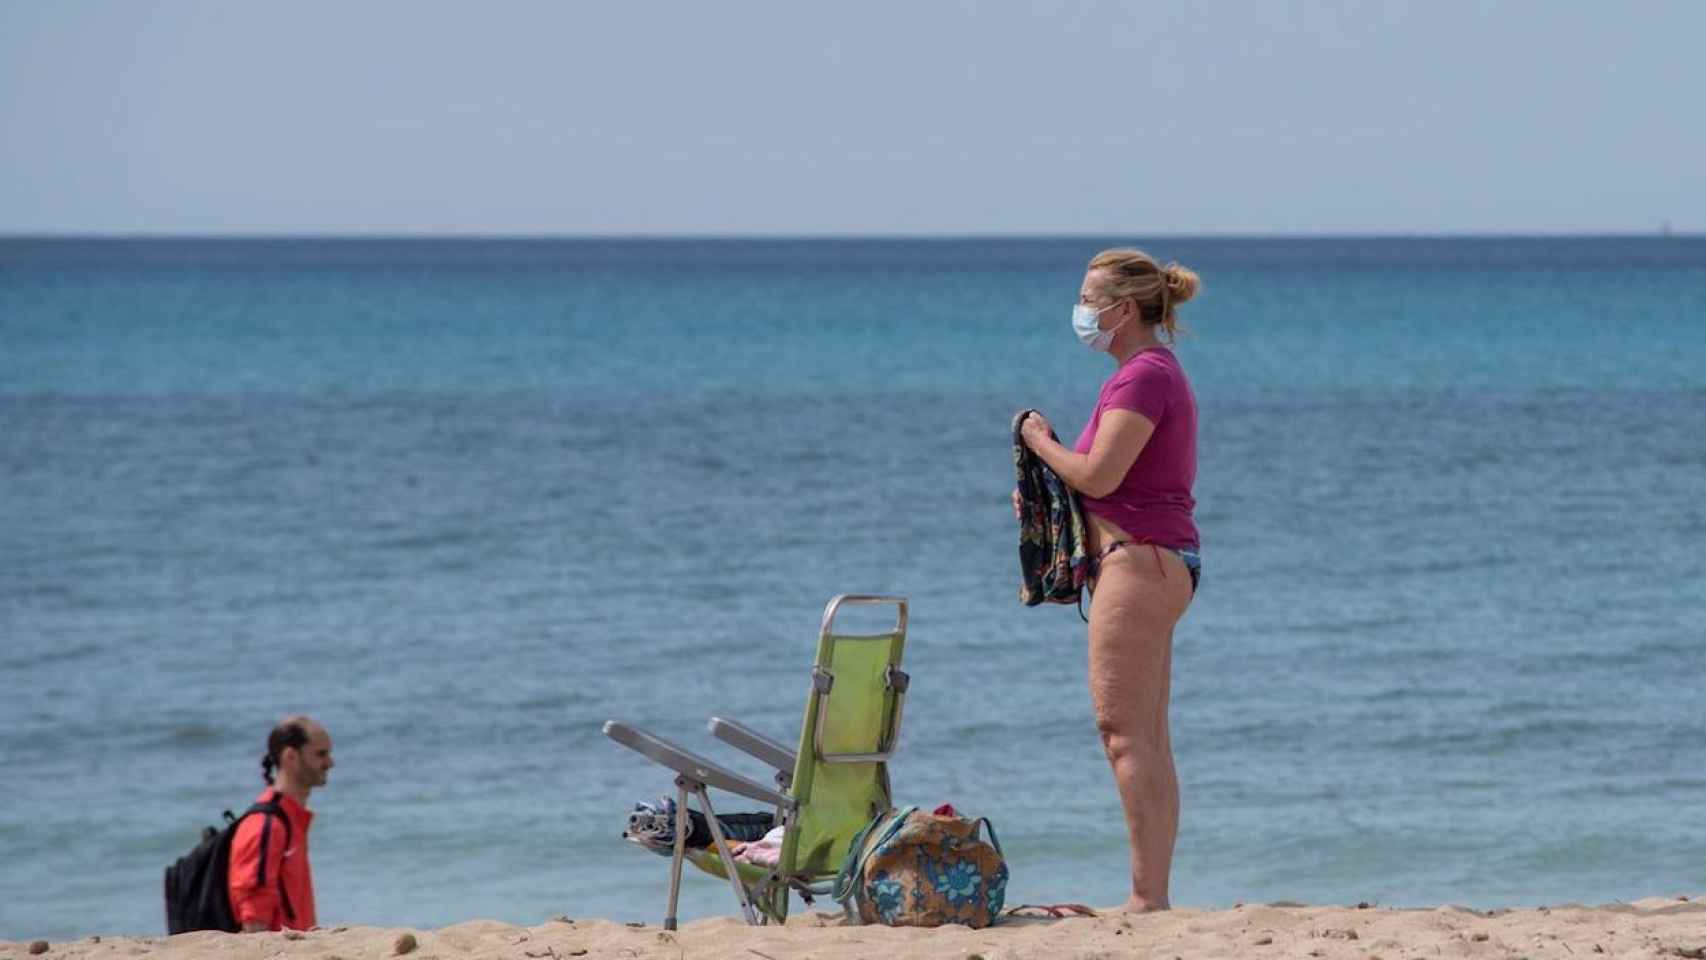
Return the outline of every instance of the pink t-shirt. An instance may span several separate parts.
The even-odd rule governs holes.
[[[1127,360],[1103,384],[1093,416],[1074,445],[1075,453],[1089,453],[1105,410],[1116,409],[1135,411],[1153,422],[1156,429],[1117,488],[1106,497],[1080,496],[1084,509],[1117,525],[1135,540],[1169,547],[1199,549],[1199,536],[1193,517],[1195,502],[1192,492],[1196,470],[1197,411],[1193,391],[1174,353],[1163,346],[1142,351]]]

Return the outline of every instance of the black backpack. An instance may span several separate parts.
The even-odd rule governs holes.
[[[231,846],[239,823],[254,813],[274,814],[285,826],[285,849],[290,849],[292,826],[275,795],[270,801],[251,805],[240,818],[228,810],[222,814],[227,823],[222,831],[210,826],[203,828],[201,843],[164,871],[164,891],[167,932],[173,934],[202,930],[217,930],[234,933],[241,931],[230,902],[228,884]],[[263,838],[262,858],[264,863],[266,852]]]

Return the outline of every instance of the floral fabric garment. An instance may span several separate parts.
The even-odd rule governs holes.
[[[1021,508],[1019,550],[1022,579],[1019,595],[1024,605],[1033,606],[1044,602],[1078,604],[1086,578],[1087,562],[1083,516],[1076,492],[1024,444],[1019,429],[1025,417],[1035,411],[1027,409],[1015,415],[1012,425],[1015,467]]]

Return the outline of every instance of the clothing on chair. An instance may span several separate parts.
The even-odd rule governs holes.
[[[624,838],[664,855],[670,855],[674,845],[677,808],[675,798],[664,796],[655,803],[637,802],[628,816]],[[731,843],[758,840],[773,828],[775,818],[771,812],[719,814],[717,820],[725,839]],[[685,845],[690,848],[707,848],[713,845],[714,840],[704,813],[689,807],[689,830]]]

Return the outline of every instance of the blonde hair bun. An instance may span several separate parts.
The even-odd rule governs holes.
[[[1194,297],[1201,287],[1200,277],[1193,270],[1175,263],[1169,263],[1163,270],[1164,280],[1167,286],[1168,298],[1171,304],[1175,306],[1188,301]]]

